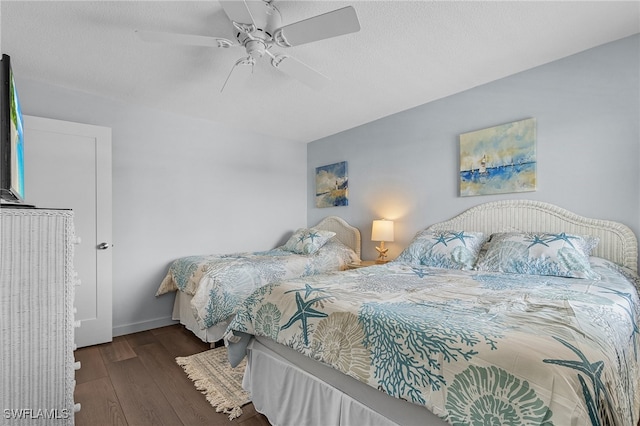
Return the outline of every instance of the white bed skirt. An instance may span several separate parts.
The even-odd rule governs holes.
[[[320,424],[333,425],[379,425],[383,426],[400,425],[430,425],[439,426],[447,424],[423,407],[387,395],[331,368],[306,357],[288,348],[267,339],[258,338],[251,341],[247,349],[248,362],[242,386],[251,394],[251,398],[256,410],[266,416],[273,426],[298,425],[316,426]]]
[[[231,319],[230,318],[207,329],[201,329],[196,320],[192,312],[190,304],[192,298],[193,297],[177,290],[171,319],[177,320],[204,342],[213,343],[221,340]]]

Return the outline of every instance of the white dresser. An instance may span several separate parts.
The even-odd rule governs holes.
[[[80,365],[74,361],[74,287],[76,278],[73,268],[73,246],[75,240],[72,211],[22,208],[0,208],[0,381],[0,425],[74,425],[74,411],[80,410],[79,404],[74,404],[75,371]]]

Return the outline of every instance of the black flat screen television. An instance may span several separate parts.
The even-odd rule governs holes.
[[[13,203],[24,203],[25,196],[24,177],[24,133],[22,113],[9,56],[3,53],[0,68],[0,195],[1,201]]]

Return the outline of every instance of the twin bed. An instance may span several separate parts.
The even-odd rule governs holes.
[[[302,228],[297,230],[284,245],[271,250],[259,252],[193,256],[177,259],[171,265],[156,293],[157,296],[176,291],[172,319],[177,320],[202,340],[211,343],[221,340],[237,305],[255,289],[274,281],[323,273],[344,270],[347,264],[360,261],[361,251],[361,236],[359,230],[337,216],[329,216],[311,228]]]
[[[332,272],[281,281],[258,287],[239,304],[227,332],[230,359],[234,364],[247,354],[248,361],[244,382],[255,407],[275,425],[423,424],[488,424],[637,425],[640,418],[640,313],[637,238],[630,229],[619,223],[582,217],[556,206],[536,201],[517,200],[485,203],[418,233],[401,255],[391,263],[342,272]]]

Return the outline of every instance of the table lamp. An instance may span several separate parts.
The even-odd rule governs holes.
[[[375,263],[386,263],[386,260],[388,249],[384,247],[384,242],[390,242],[394,241],[394,222],[390,220],[383,220],[374,220],[372,226],[371,241],[380,241],[380,246],[375,248],[379,254],[378,258]]]

